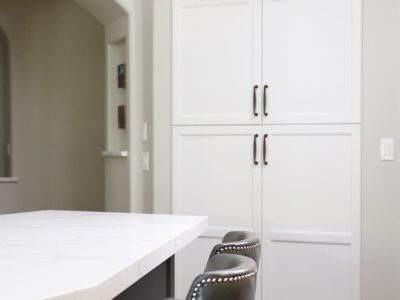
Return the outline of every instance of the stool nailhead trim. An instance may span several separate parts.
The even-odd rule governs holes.
[[[249,278],[253,276],[255,276],[257,271],[250,273],[236,276],[224,277],[218,277],[220,278],[213,277],[205,278],[200,281],[202,282],[197,283],[194,289],[193,290],[192,296],[192,300],[196,300],[196,298],[199,294],[200,289],[206,285],[206,284],[213,283],[229,282],[238,281]]]
[[[223,252],[232,251],[240,251],[245,250],[243,251],[249,250],[255,248],[259,246],[259,243],[256,243],[256,244],[244,246],[226,246],[219,248],[216,252],[216,254],[222,254]]]

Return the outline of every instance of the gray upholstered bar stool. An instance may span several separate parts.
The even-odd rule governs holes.
[[[254,300],[256,289],[256,282],[257,266],[254,260],[245,256],[234,254],[226,254],[222,255],[216,255],[210,258],[206,266],[205,272],[197,276],[193,282],[186,297],[186,300]]]
[[[223,238],[222,242],[216,245],[211,251],[210,258],[218,254],[229,253],[243,255],[251,258],[255,261],[258,267],[259,264],[261,249],[260,241],[258,237],[254,232],[246,231],[231,231],[226,234]]]

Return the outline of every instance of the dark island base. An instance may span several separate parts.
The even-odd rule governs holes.
[[[120,294],[113,299],[117,300],[163,300],[166,298],[174,296],[174,255],[157,267],[138,281],[133,284]]]

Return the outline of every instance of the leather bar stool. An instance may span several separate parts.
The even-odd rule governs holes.
[[[193,282],[185,299],[188,300],[254,300],[256,289],[256,282],[257,266],[254,260],[245,256],[234,254],[225,254],[223,255],[215,255],[209,259],[204,272],[196,277]],[[173,300],[171,297],[169,300]]]
[[[258,267],[259,264],[261,249],[260,241],[258,237],[254,232],[246,231],[231,231],[226,234],[223,238],[222,242],[214,246],[210,254],[210,258],[216,255],[226,253],[238,254],[252,258],[256,263]]]

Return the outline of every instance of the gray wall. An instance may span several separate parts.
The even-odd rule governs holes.
[[[13,156],[13,175],[19,178],[19,183],[0,183],[0,213],[45,209],[104,210],[104,167],[100,153],[104,146],[104,30],[101,24],[74,2],[69,0],[0,0],[0,25],[9,38],[11,54],[11,89]]]
[[[145,212],[153,212],[153,1],[147,0],[143,0],[142,13],[143,11],[143,102],[143,121],[148,124],[148,141],[143,144],[143,151],[146,151],[150,153],[150,171],[145,171],[143,177],[143,199],[144,203],[143,210]]]
[[[364,68],[363,113],[363,191],[362,282],[362,300],[400,300],[400,150],[400,78],[400,0],[364,0]],[[396,142],[395,162],[383,162],[379,160],[379,140],[385,137],[394,137]]]

